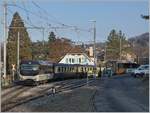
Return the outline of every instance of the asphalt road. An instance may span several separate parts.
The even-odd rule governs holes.
[[[90,81],[88,86],[84,86],[76,88],[74,88],[81,84],[87,84],[86,83],[86,79],[81,80],[79,79],[75,80],[59,81],[61,82],[51,83],[45,84],[33,87],[23,87],[24,88],[23,90],[21,86],[16,86],[16,87],[11,89],[11,88],[6,90],[2,92],[2,98],[3,111],[16,112],[71,112],[92,112],[90,111],[99,112],[148,112],[149,110],[149,87],[148,80],[144,81],[140,78],[134,78],[128,75],[124,75],[122,76],[105,77],[94,79],[91,83]],[[49,90],[54,84],[57,89],[57,91],[61,90],[62,92],[59,93],[54,96],[48,94],[52,91],[50,90]],[[44,95],[38,98],[32,99],[33,98],[37,96],[38,97],[37,93],[38,94]],[[6,101],[7,104],[5,106],[3,105]],[[18,102],[22,104],[17,104]],[[4,98],[3,97],[7,97],[6,99]],[[4,109],[4,108],[8,108],[9,109]],[[29,97],[31,97],[31,101],[30,99]]]
[[[95,111],[100,112],[148,112],[149,110],[149,95],[148,86],[149,88],[148,80],[146,81],[142,81],[141,78],[134,78],[128,75],[124,75],[122,76],[115,76],[110,78],[106,77],[102,77],[100,81],[99,79],[97,82],[97,92],[95,96],[93,102],[94,100]]]

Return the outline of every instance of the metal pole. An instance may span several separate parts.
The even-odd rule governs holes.
[[[121,55],[122,51],[121,53],[122,50],[122,46],[121,48],[122,43],[121,36],[120,37],[120,62],[121,60]]]
[[[2,40],[0,38],[0,83],[2,86],[2,75],[1,77],[2,73],[2,57],[1,59],[2,55],[2,50],[1,52],[2,48]]]
[[[106,52],[107,46],[105,42],[105,50],[104,57],[104,61],[106,61]]]
[[[42,26],[42,30],[43,40],[43,48],[44,46],[44,28]]]
[[[7,36],[7,4],[5,0],[4,3],[4,80],[6,77],[6,50]]]
[[[96,44],[95,46],[96,42],[96,21],[92,21],[94,22],[94,65],[97,65],[96,52]]]
[[[44,59],[46,56],[45,52],[46,54],[45,49],[45,48],[44,35],[44,28],[42,29],[43,41],[43,53],[42,51],[43,55],[43,60],[46,60]]]
[[[95,46],[96,40],[96,21],[94,20],[90,20],[90,22],[93,22],[94,26],[93,24],[94,28],[93,26],[94,38],[94,46],[93,44],[94,52],[94,65],[98,64],[97,63],[96,56],[96,44]]]
[[[20,63],[19,58],[20,55],[19,54],[20,50],[19,52],[20,48],[20,34],[18,30],[18,34],[17,45],[17,73],[19,78],[19,76],[20,72],[19,74],[20,68],[20,64],[19,61]]]
[[[6,82],[6,50],[7,36],[7,4],[5,0],[4,2],[4,68],[3,66],[4,73],[4,77],[3,75],[4,79],[4,86]]]
[[[15,70],[12,70],[13,74],[13,81],[12,79],[13,83],[15,79]]]

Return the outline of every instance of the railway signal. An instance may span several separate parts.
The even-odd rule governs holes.
[[[15,79],[15,70],[16,72],[15,66],[17,65],[13,64],[12,65],[12,70],[13,82]]]

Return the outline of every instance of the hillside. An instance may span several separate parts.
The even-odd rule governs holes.
[[[144,33],[140,35],[130,38],[128,40],[132,46],[133,50],[134,53],[139,57],[149,57],[149,33],[147,32],[145,33]]]
[[[143,47],[149,46],[149,33],[147,32],[148,33],[144,33],[138,36],[133,37],[128,39],[130,43],[134,44],[132,43],[137,44],[140,46],[144,46]]]

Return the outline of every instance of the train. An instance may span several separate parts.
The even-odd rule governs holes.
[[[127,73],[132,73],[133,70],[139,67],[139,64],[138,64],[134,62],[127,62],[123,61],[125,62],[121,61],[110,61],[108,62],[106,67],[108,68],[112,68],[111,69],[115,75],[121,75]]]
[[[82,78],[94,76],[98,76],[98,68],[96,66],[92,65],[88,65],[72,64],[70,64],[54,63],[47,61],[37,61],[28,60],[24,61],[21,61],[20,66],[19,76],[20,80],[21,80],[28,83],[34,83],[38,85],[41,82],[46,82],[50,80],[62,80],[72,78]]]

